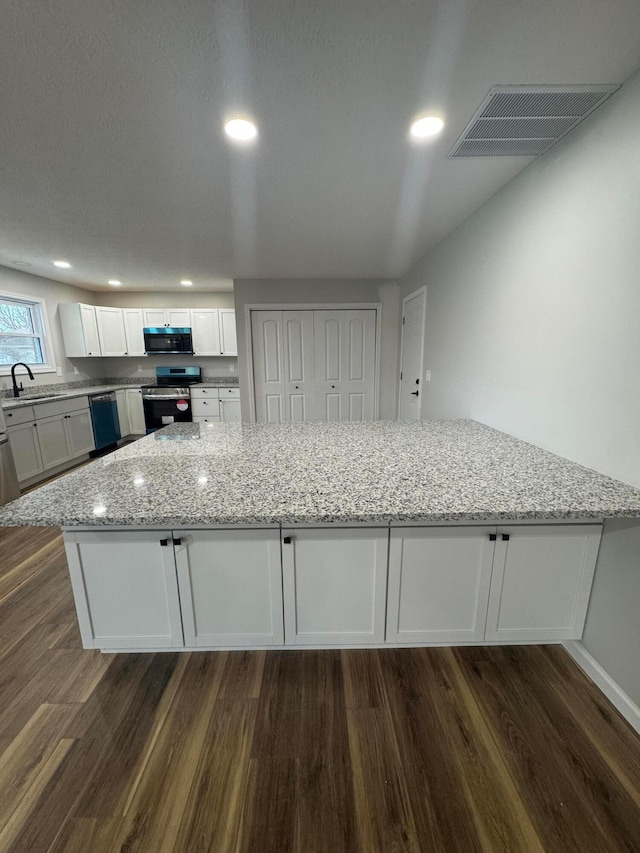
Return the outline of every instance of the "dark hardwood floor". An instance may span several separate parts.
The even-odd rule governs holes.
[[[0,530],[0,852],[9,851],[151,851],[212,851],[216,853],[357,853],[514,851],[518,853],[640,851],[640,739],[559,647],[525,647],[340,651],[294,651],[127,655],[107,655],[81,650],[60,534],[50,529]]]

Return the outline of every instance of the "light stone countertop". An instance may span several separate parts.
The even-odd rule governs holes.
[[[105,526],[149,526],[162,527],[319,523],[325,524],[556,519],[565,520],[640,516],[640,491],[473,421],[454,421],[280,424],[174,424],[64,476],[0,509],[0,525]]]
[[[52,390],[49,397],[42,399],[34,399],[29,397],[30,388],[25,388],[20,397],[10,397],[0,398],[3,410],[13,409],[30,405],[36,405],[56,400],[86,396],[131,388],[139,388],[145,385],[156,384],[153,378],[146,377],[144,381],[131,382],[124,384],[107,384],[70,388],[62,385],[60,391]],[[205,379],[200,387],[239,387],[237,378],[214,377]],[[40,394],[45,393],[37,386],[32,386],[33,392]]]

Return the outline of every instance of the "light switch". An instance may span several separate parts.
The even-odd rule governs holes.
[[[430,370],[426,370],[425,373],[425,381],[431,381],[431,372]]]

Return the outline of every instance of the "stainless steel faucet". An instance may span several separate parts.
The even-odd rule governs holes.
[[[16,382],[15,371],[18,366],[22,366],[26,369],[30,379],[33,381],[34,380],[34,376],[29,366],[24,363],[20,362],[12,365],[11,370],[11,374],[13,386],[13,391],[14,397],[19,397],[21,389],[23,391],[23,385],[21,382],[19,388]]]

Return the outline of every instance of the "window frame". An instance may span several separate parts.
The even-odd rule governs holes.
[[[44,363],[38,364],[26,362],[33,373],[55,373],[57,369],[55,361],[53,344],[50,330],[48,313],[45,299],[29,295],[0,290],[0,302],[6,301],[20,303],[31,308],[35,331],[33,335],[27,336],[39,338]],[[0,376],[9,376],[11,372],[11,365],[0,364]]]

